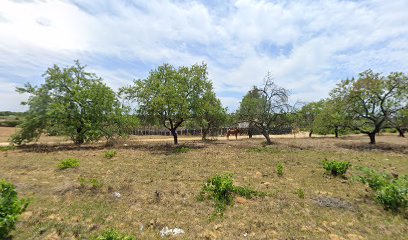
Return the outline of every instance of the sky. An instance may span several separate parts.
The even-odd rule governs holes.
[[[277,84],[290,90],[292,101],[311,102],[327,97],[330,90],[342,79],[350,78],[367,69],[386,74],[397,71],[408,73],[408,0],[298,0],[259,0],[212,0],[206,1],[130,0],[0,0],[0,111],[26,111],[26,107],[19,104],[28,97],[16,93],[15,88],[29,82],[37,86],[44,82],[42,75],[47,68],[57,64],[63,67],[72,65],[77,58],[88,70],[95,73],[114,89],[131,84],[133,80],[146,78],[151,70],[167,62],[175,66],[185,66],[205,62],[208,66],[209,78],[213,81],[215,91],[225,107],[234,112],[238,107],[243,95],[255,85],[262,85],[264,76],[270,71]]]

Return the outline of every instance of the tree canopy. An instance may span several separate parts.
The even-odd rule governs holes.
[[[205,97],[213,91],[212,83],[208,80],[207,64],[196,64],[189,67],[183,67],[176,68],[169,64],[165,64],[150,72],[149,76],[145,79],[134,80],[134,85],[122,88],[121,91],[126,99],[137,101],[138,107],[137,112],[142,116],[144,121],[158,123],[168,129],[172,134],[174,138],[174,143],[178,145],[177,132],[177,128],[184,122],[189,119],[193,119],[197,118],[205,107],[206,102],[209,98]]]
[[[12,142],[18,144],[35,140],[39,138],[42,133],[47,133],[52,132],[68,136],[77,144],[98,140],[102,137],[110,139],[114,136],[116,132],[108,131],[110,125],[119,124],[123,124],[123,116],[127,111],[119,102],[114,91],[103,83],[102,79],[94,74],[85,71],[85,68],[77,60],[74,65],[70,67],[62,68],[56,65],[50,68],[44,73],[45,83],[37,87],[27,83],[23,88],[17,88],[18,93],[28,93],[30,96],[27,102],[23,103],[30,106],[26,117],[21,125],[21,131],[17,132],[12,138]]]

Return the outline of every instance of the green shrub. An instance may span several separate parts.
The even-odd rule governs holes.
[[[326,171],[331,173],[331,174],[336,176],[339,175],[344,175],[347,171],[351,164],[350,162],[334,161],[323,160],[323,167]]]
[[[70,158],[66,159],[62,161],[58,164],[58,168],[61,170],[63,170],[69,168],[75,168],[79,166],[79,160],[74,158]]]
[[[183,146],[181,146],[176,148],[175,147],[174,152],[178,154],[182,153],[186,153],[190,151],[190,148]]]
[[[299,198],[304,199],[305,198],[305,194],[304,189],[300,188],[296,189],[295,193],[297,194]]]
[[[123,234],[114,229],[109,229],[100,235],[92,239],[95,240],[136,240],[136,238],[134,237]]]
[[[284,170],[284,165],[282,163],[278,163],[276,166],[276,171],[278,175],[279,176],[283,176]]]
[[[365,175],[358,178],[362,183],[366,184],[375,191],[375,200],[379,203],[383,205],[385,209],[395,211],[405,211],[408,207],[408,175],[403,176],[398,178],[394,178],[389,175],[382,173],[382,174],[375,171],[367,168],[360,169]]]
[[[10,183],[5,180],[0,180],[0,239],[6,239],[9,235],[12,230],[15,229],[15,225],[19,215],[24,212],[28,205],[28,199],[19,199],[14,185]]]
[[[79,178],[80,187],[84,188],[88,188],[94,190],[96,190],[102,188],[103,184],[102,182],[97,179],[93,178]]]
[[[0,146],[0,151],[4,151],[15,150],[15,147],[13,146]]]
[[[215,213],[221,214],[225,211],[227,206],[234,204],[234,196],[237,195],[244,197],[248,199],[252,198],[256,196],[265,196],[266,194],[262,192],[255,191],[245,187],[234,186],[233,182],[233,178],[232,174],[226,174],[222,175],[217,175],[207,180],[207,181],[202,188],[197,200],[203,200],[206,198],[211,199],[215,201]]]
[[[117,151],[115,150],[110,150],[106,152],[105,153],[105,157],[109,159],[114,157],[115,155],[116,157]]]

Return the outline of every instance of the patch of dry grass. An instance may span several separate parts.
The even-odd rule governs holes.
[[[366,139],[359,136],[345,139],[322,138],[304,139],[275,139],[275,145],[263,147],[261,139],[230,141],[200,142],[189,142],[185,144],[189,151],[178,154],[173,145],[153,142],[131,142],[126,146],[115,146],[119,156],[108,160],[103,156],[107,149],[102,146],[90,145],[82,147],[38,145],[0,153],[0,178],[5,178],[16,185],[21,195],[32,199],[32,203],[21,219],[14,234],[15,239],[46,239],[51,237],[65,239],[84,239],[99,233],[107,228],[112,227],[141,239],[156,239],[160,237],[159,232],[164,226],[181,228],[187,233],[177,238],[182,239],[242,239],[245,235],[252,239],[326,239],[340,237],[349,239],[404,239],[408,230],[408,220],[401,216],[386,211],[378,204],[372,201],[371,194],[362,184],[352,181],[352,176],[358,173],[355,166],[366,166],[379,171],[408,173],[406,148],[398,137],[382,136],[378,140],[390,147],[384,149],[380,147],[373,149],[346,147],[361,144]],[[198,202],[196,198],[204,182],[213,175],[229,172],[234,174],[236,186],[246,186],[268,193],[268,196],[237,203],[226,211],[222,219],[209,220],[214,208],[210,201]],[[347,173],[345,178],[328,176],[320,163],[325,159],[351,162],[353,166]],[[80,159],[81,164],[78,168],[58,171],[55,166],[67,157]],[[79,179],[97,179],[101,184],[100,189],[81,188]],[[284,175],[280,178],[275,171],[277,163],[283,163],[285,167]],[[304,198],[299,197],[298,189],[304,189]],[[114,192],[120,193],[121,197],[114,196]]]

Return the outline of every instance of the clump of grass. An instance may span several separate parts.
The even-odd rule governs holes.
[[[323,160],[323,168],[328,172],[335,176],[342,175],[344,175],[347,171],[351,164],[350,162],[334,161]]]
[[[20,214],[24,212],[28,205],[28,199],[19,199],[14,185],[10,183],[5,180],[0,180],[0,239],[8,239],[10,233],[15,227],[18,218]]]
[[[244,187],[234,186],[233,181],[233,174],[225,174],[221,175],[216,175],[207,180],[202,189],[198,197],[198,201],[203,201],[205,198],[214,200],[215,204],[215,214],[218,214],[222,216],[227,207],[234,204],[234,196],[236,195],[241,196],[245,198],[250,199],[257,196],[265,196],[266,193],[261,192],[250,189],[248,187]]]
[[[279,176],[283,176],[284,170],[284,165],[282,163],[278,163],[276,166],[276,171],[278,175]]]
[[[83,188],[87,188],[92,190],[96,190],[102,188],[103,184],[102,182],[97,179],[93,178],[79,178],[80,187]]]
[[[0,152],[3,151],[5,151],[3,152],[13,150],[17,149],[13,146],[0,146]]]
[[[174,153],[178,154],[182,153],[186,153],[190,151],[191,149],[189,147],[183,146],[179,146],[181,147],[178,147],[174,149]]]
[[[305,197],[305,192],[303,188],[299,188],[297,189],[296,189],[295,193],[297,194],[299,198],[304,199]]]
[[[136,238],[131,236],[126,235],[114,229],[108,229],[100,235],[96,237],[92,238],[92,240],[136,240]]]
[[[75,168],[79,166],[79,160],[74,158],[68,158],[64,160],[59,163],[58,166],[59,169],[62,170],[70,168]]]
[[[111,159],[112,158],[117,155],[117,151],[115,150],[110,150],[106,152],[105,153],[105,158]]]
[[[362,168],[361,171],[365,174],[358,177],[359,181],[363,183],[368,185],[371,189],[375,191],[375,200],[379,203],[383,205],[386,210],[391,210],[397,212],[403,212],[408,209],[408,175],[403,176],[394,178],[387,174],[377,172],[371,169],[367,168]]]

